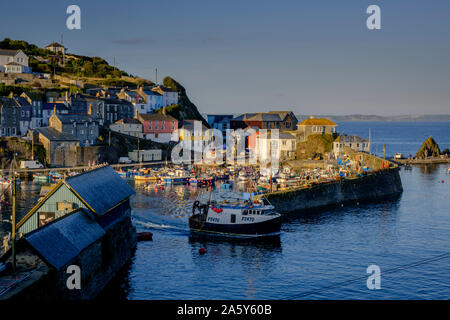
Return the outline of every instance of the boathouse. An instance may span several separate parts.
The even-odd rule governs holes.
[[[8,288],[0,288],[0,300],[13,298],[24,299],[91,299],[97,296],[132,256],[136,243],[136,231],[131,222],[130,198],[135,192],[110,166],[102,166],[59,182],[53,189],[32,208],[18,224],[18,230],[21,236],[17,243],[17,274],[22,275],[20,285],[13,284]],[[74,266],[80,269],[80,290],[73,290],[66,284],[71,274],[68,270]],[[2,256],[3,262],[11,261],[11,249],[8,253]]]
[[[31,209],[17,225],[18,234],[26,234],[35,230],[54,220],[61,218],[73,211],[82,208],[93,214],[99,224],[105,227],[118,217],[130,212],[130,198],[135,192],[110,166],[103,166],[81,174],[67,178],[61,181],[43,198]]]

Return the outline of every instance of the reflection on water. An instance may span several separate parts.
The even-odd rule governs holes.
[[[362,203],[292,214],[284,218],[281,235],[275,240],[257,243],[194,237],[190,236],[187,220],[194,200],[204,191],[190,186],[175,186],[160,190],[137,188],[138,195],[133,199],[133,218],[138,230],[151,230],[154,234],[154,242],[140,243],[129,271],[130,290],[127,299],[275,299],[284,298],[322,286],[357,277],[364,277],[367,266],[376,263],[384,270],[432,256],[448,249],[448,239],[450,235],[450,218],[448,214],[449,196],[448,183],[442,184],[441,180],[447,180],[446,165],[426,170],[420,167],[401,171],[404,193],[397,198],[373,203]],[[422,272],[411,281],[407,273],[391,275],[383,279],[386,289],[375,293],[366,289],[365,282],[324,292],[307,298],[334,299],[353,298],[374,299],[423,298],[426,291],[426,297],[442,298],[450,295],[449,286],[435,290],[447,277],[434,269],[450,269],[450,260],[422,267]],[[208,250],[204,255],[198,252],[203,246]],[[422,188],[428,189],[426,195]],[[223,192],[218,184],[217,189]]]
[[[425,174],[433,174],[437,172],[439,168],[439,165],[437,164],[425,164],[423,165],[417,165],[416,167],[420,169],[421,173]]]

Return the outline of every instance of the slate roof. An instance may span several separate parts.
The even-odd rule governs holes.
[[[184,120],[181,122],[179,122],[179,128],[182,128],[188,131],[194,131],[195,127],[194,123],[197,121],[201,123],[201,127],[202,131],[206,131],[207,129],[207,128],[201,121],[195,120]]]
[[[147,95],[162,96],[159,92],[150,91],[146,90],[144,90],[143,93]]]
[[[161,120],[170,121],[176,121],[178,120],[169,115],[165,115],[160,113],[154,113],[152,114],[138,114],[138,118],[142,119],[142,121],[163,121]]]
[[[42,95],[40,93],[34,92],[23,92],[22,95],[26,95],[28,97],[33,101],[42,101]]]
[[[328,119],[324,118],[308,118],[301,122],[302,123],[297,124],[297,126],[308,125],[313,125],[330,126],[337,126],[337,124]]]
[[[264,112],[256,113],[246,113],[239,116],[231,120],[244,121],[254,121],[273,122],[277,122],[284,121],[287,115],[291,113],[290,111],[269,111],[271,112],[263,113]]]
[[[35,130],[40,133],[44,136],[49,140],[52,141],[75,141],[79,142],[79,139],[78,139],[74,136],[68,133],[63,132],[59,132],[59,131],[51,127],[43,127],[35,129]]]
[[[177,92],[177,91],[171,88],[163,86],[159,85],[161,86],[159,86],[152,88],[152,91],[156,91],[161,93],[162,92]]]
[[[7,56],[13,56],[17,54],[20,50],[3,49],[0,49],[0,55]]]
[[[12,99],[7,97],[0,97],[0,107],[7,107],[5,106],[14,107],[18,107],[16,102]]]
[[[74,123],[74,122],[78,123],[83,122],[81,123],[88,122],[96,122],[94,118],[91,116],[87,114],[57,114],[56,116],[59,118],[62,123],[67,124]]]
[[[73,189],[98,216],[101,216],[120,203],[135,194],[134,189],[129,186],[110,166],[105,166],[71,177],[65,179],[65,183]]]
[[[63,103],[53,102],[55,103],[44,103],[43,106],[43,110],[53,110],[55,106],[58,111],[67,111],[68,109],[68,107]]]
[[[50,44],[45,47],[45,48],[52,47],[59,47],[64,48],[64,46],[56,42],[54,42]]]
[[[357,143],[364,143],[369,142],[368,140],[358,136],[352,135],[344,135],[346,134],[339,136],[335,141],[335,142],[350,143],[356,142]]]
[[[93,218],[88,210],[81,209],[72,213],[50,223],[29,233],[24,235],[25,239],[43,260],[52,267],[59,269],[68,264],[73,259],[78,256],[80,252],[105,235],[105,231]]]
[[[115,122],[115,124],[140,124],[142,123],[138,120],[133,118],[124,118],[126,119],[121,119]]]
[[[15,100],[17,105],[23,108],[24,107],[29,107],[27,106],[31,107],[31,106],[28,101],[28,100],[24,98],[19,96],[20,97],[14,97]]]
[[[286,132],[282,132],[280,131],[278,135],[278,138],[281,139],[297,139],[291,134]],[[269,139],[271,138],[271,132],[268,132],[266,136],[268,140]],[[260,134],[260,138],[262,138],[265,136],[261,135]]]
[[[5,65],[19,66],[24,66],[16,62],[13,61],[8,63]]]

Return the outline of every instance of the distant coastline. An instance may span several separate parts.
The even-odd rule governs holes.
[[[365,122],[450,122],[450,114],[416,115],[404,115],[390,116],[368,115],[355,114],[351,115],[314,115],[315,118],[327,118],[333,121],[338,122],[346,121]],[[299,121],[309,118],[312,115],[303,115],[295,114]],[[207,118],[207,114],[201,114],[206,118]],[[239,116],[241,114],[232,114],[235,116]]]
[[[358,121],[362,122],[367,121],[376,122],[374,121],[383,122],[450,122],[450,114],[423,115],[406,115],[390,116],[368,115],[360,115],[357,114],[353,115],[320,115],[314,116],[318,118],[321,117],[328,118],[334,121]],[[304,115],[297,115],[297,117],[300,121],[309,117],[310,116]]]

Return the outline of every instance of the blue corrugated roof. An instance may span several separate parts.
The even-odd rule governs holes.
[[[100,238],[105,235],[105,231],[94,219],[89,216],[89,212],[82,209],[61,219],[46,225],[24,236],[26,240],[46,262],[55,268],[59,269],[67,264],[74,258],[84,249]]]
[[[110,166],[106,166],[81,174],[68,178],[64,181],[94,210],[97,215],[101,216],[115,206],[135,193],[134,189],[129,186]]]

